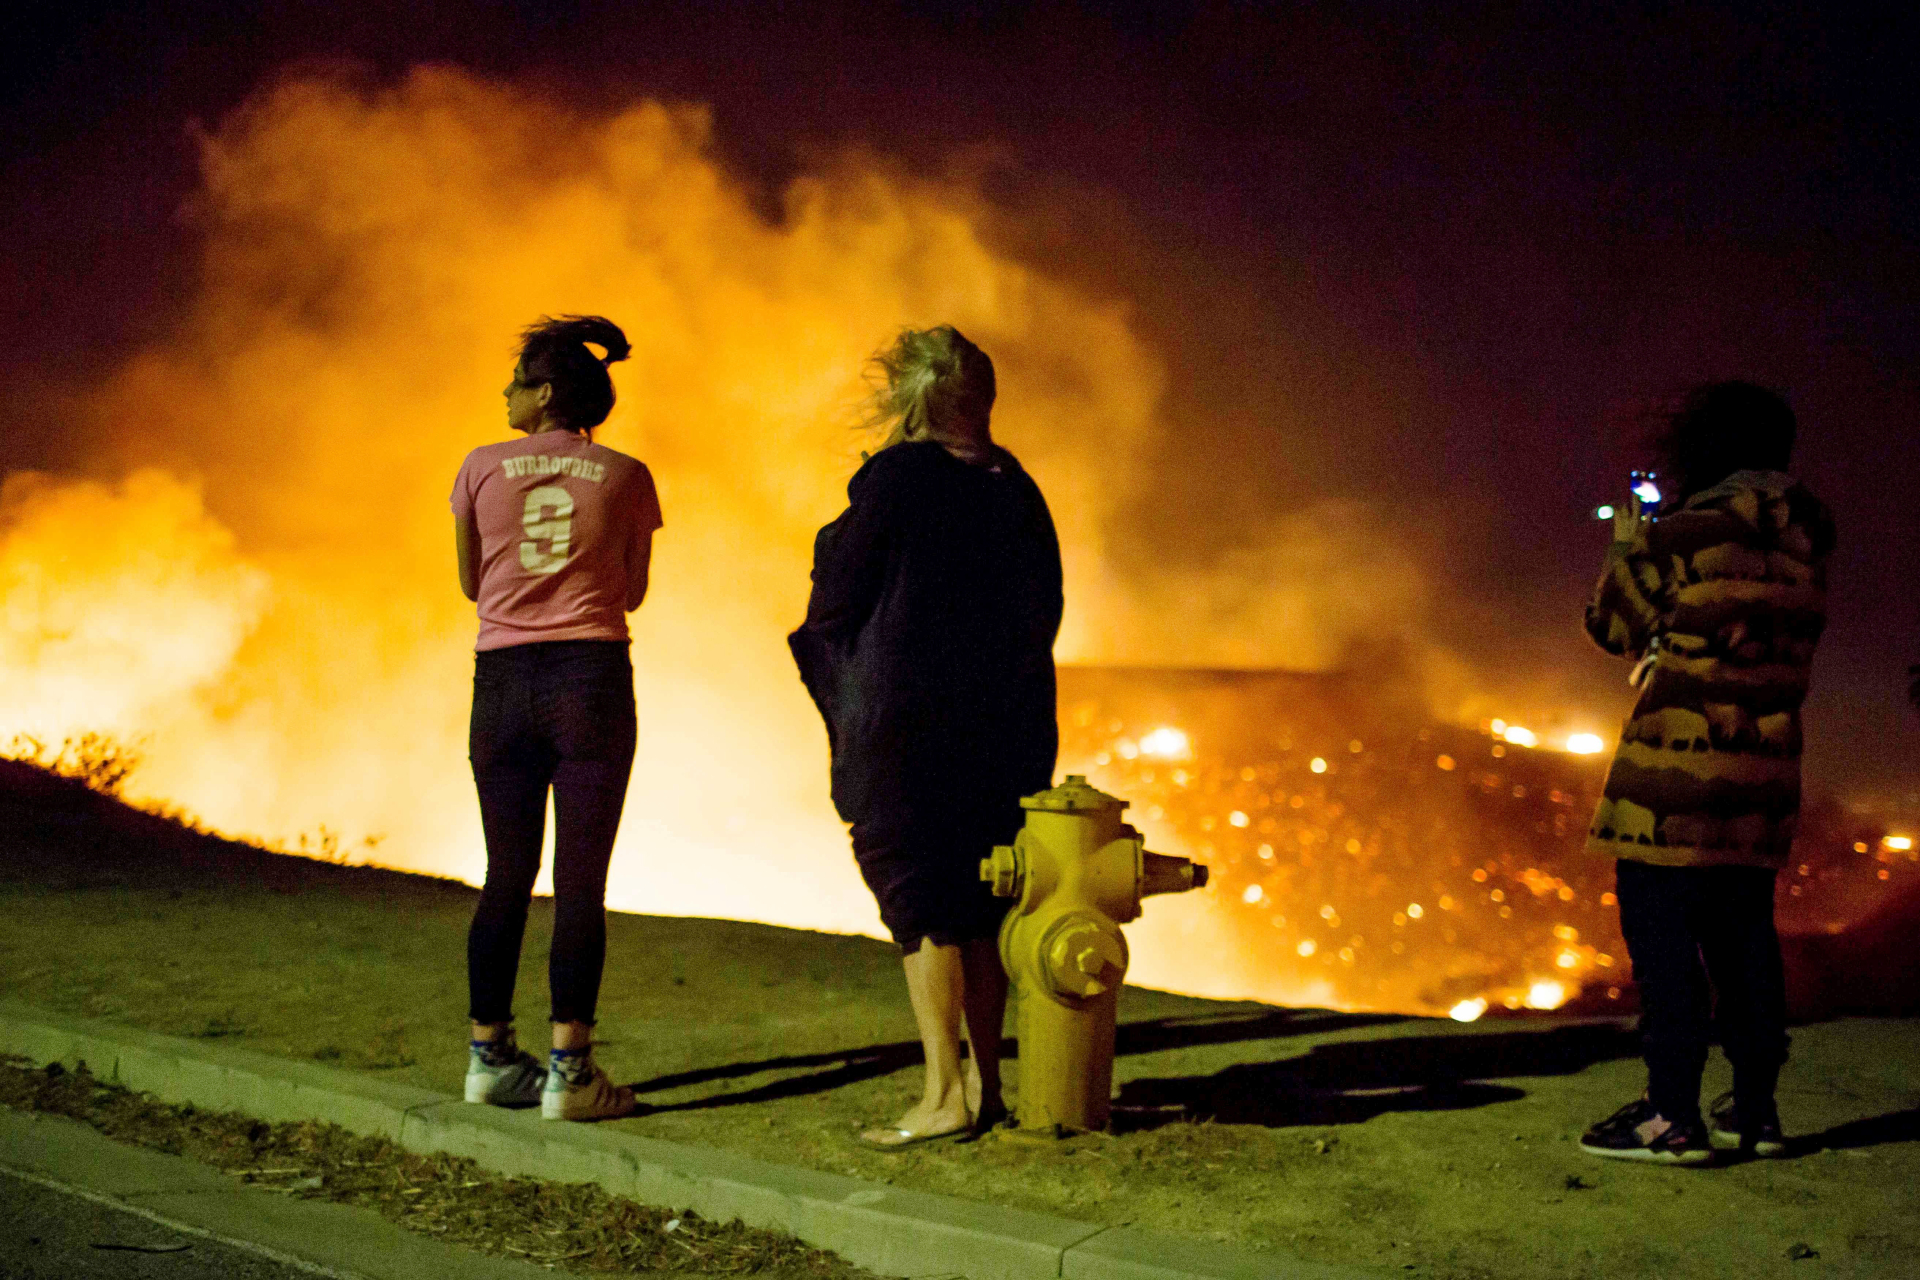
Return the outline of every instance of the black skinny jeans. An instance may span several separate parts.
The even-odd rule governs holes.
[[[1776,871],[1750,866],[1668,867],[1621,859],[1616,865],[1621,924],[1641,1002],[1641,1034],[1648,1071],[1650,1101],[1662,1116],[1676,1123],[1698,1121],[1700,1086],[1711,1034],[1715,1031],[1733,1069],[1736,1105],[1744,1116],[1770,1118],[1778,1073],[1787,1056],[1784,975],[1773,915]]]
[[[552,1021],[593,1023],[605,960],[605,882],[636,748],[632,669],[624,641],[557,641],[522,645],[477,653],[469,754],[479,796],[488,860],[486,882],[467,938],[471,1020],[481,1024],[511,1021],[513,995],[532,888],[540,865],[549,787],[554,797],[556,844],[554,859],[555,921],[549,964]]]

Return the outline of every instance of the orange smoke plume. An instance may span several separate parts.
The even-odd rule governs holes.
[[[1366,510],[1345,507],[1251,534],[1239,558],[1211,575],[1116,571],[1104,535],[1146,491],[1165,371],[1119,309],[992,248],[980,204],[962,187],[908,179],[860,158],[793,183],[772,226],[710,155],[705,113],[651,103],[593,118],[453,70],[422,70],[380,93],[307,77],[265,91],[205,141],[197,218],[206,238],[200,288],[169,338],[134,357],[76,411],[95,440],[95,482],[16,475],[0,496],[0,742],[20,731],[46,741],[95,730],[140,740],[144,762],[128,793],[181,805],[217,829],[289,844],[324,823],[355,856],[476,881],[485,867],[463,745],[474,617],[455,585],[446,494],[466,450],[506,436],[501,399],[515,332],[540,314],[603,313],[627,328],[635,358],[613,370],[621,401],[598,437],[655,469],[665,513],[648,604],[634,619],[641,740],[609,901],[629,910],[734,916],[839,930],[878,931],[826,795],[825,738],[792,670],[782,637],[804,612],[812,532],[838,510],[862,440],[847,427],[863,358],[905,323],[954,322],[994,355],[1001,375],[995,433],[1033,469],[1055,509],[1068,566],[1063,659],[1326,666],[1350,638],[1417,622],[1423,593]],[[1138,975],[1178,984],[1171,958],[1142,954]]]

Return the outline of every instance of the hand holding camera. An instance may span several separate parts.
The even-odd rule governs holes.
[[[1618,542],[1637,542],[1644,539],[1646,527],[1656,516],[1662,498],[1654,472],[1630,471],[1629,496],[1626,503],[1620,506],[1604,505],[1596,509],[1596,518],[1613,520],[1613,539]]]

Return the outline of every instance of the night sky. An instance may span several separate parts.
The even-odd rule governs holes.
[[[1119,302],[1172,369],[1161,472],[1126,533],[1126,555],[1203,566],[1259,520],[1332,494],[1388,509],[1440,594],[1434,638],[1484,672],[1547,680],[1584,707],[1627,709],[1623,670],[1588,646],[1577,620],[1606,538],[1587,513],[1620,492],[1646,405],[1704,377],[1750,376],[1786,391],[1803,421],[1798,471],[1836,510],[1843,542],[1833,565],[1832,618],[1808,715],[1810,777],[1848,794],[1895,793],[1920,812],[1920,716],[1905,704],[1905,666],[1920,659],[1915,419],[1920,409],[1920,182],[1908,57],[1920,44],[1920,17],[1823,6],[1368,6],[1125,6],[900,4],[855,9],[786,4],[224,3],[14,6],[0,24],[11,56],[0,94],[0,350],[10,397],[4,466],[87,472],[87,440],[61,424],[59,401],[167,327],[194,274],[195,128],[213,125],[277,75],[326,65],[378,85],[423,62],[451,62],[590,109],[650,97],[712,105],[718,152],[774,220],[788,180],[854,147],[904,171],[966,181],[987,201],[987,230],[1009,252]]]

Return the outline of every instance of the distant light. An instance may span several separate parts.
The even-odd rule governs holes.
[[[1265,897],[1263,887],[1257,884],[1249,884],[1242,894],[1243,902],[1249,905],[1258,905]]]
[[[1591,733],[1577,733],[1569,736],[1566,741],[1566,752],[1579,755],[1594,754],[1604,750],[1604,741],[1599,735]]]
[[[1450,1018],[1463,1023],[1470,1023],[1480,1018],[1488,1008],[1488,1002],[1483,996],[1459,1001],[1449,1012]]]
[[[1228,818],[1230,825],[1237,828],[1244,828],[1248,826],[1250,821],[1248,815],[1242,811],[1236,810],[1229,813]]]
[[[1507,725],[1504,720],[1496,718],[1490,721],[1490,730],[1492,735],[1497,737],[1504,735]]]
[[[1510,725],[1504,731],[1503,736],[1507,742],[1524,747],[1531,748],[1537,746],[1538,738],[1532,731],[1517,725]]]
[[[1419,919],[1423,917],[1424,913],[1423,907],[1418,903],[1411,903],[1406,909],[1407,916],[1412,919]]]
[[[1913,840],[1910,836],[1902,835],[1890,835],[1883,837],[1882,845],[1890,851],[1906,852],[1913,850]]]
[[[1450,771],[1454,769],[1456,765],[1455,759],[1448,755],[1443,754],[1436,757],[1436,766],[1443,771]]]
[[[1595,512],[1595,518],[1602,520],[1612,519],[1614,513],[1614,508],[1610,505],[1600,505]]]
[[[1657,505],[1661,499],[1661,493],[1657,486],[1650,480],[1643,480],[1631,487],[1632,491],[1645,505]]]
[[[1317,945],[1313,939],[1304,939],[1296,947],[1297,954],[1301,957],[1311,957],[1317,949]]]
[[[1311,772],[1315,774],[1322,774],[1326,772],[1327,768],[1327,763],[1324,758],[1318,757],[1314,757],[1310,762],[1309,767]]]
[[[1579,960],[1578,953],[1568,950],[1559,953],[1557,960],[1558,966],[1564,969],[1571,969],[1577,967]]]
[[[1348,748],[1350,753],[1355,754],[1360,754],[1364,749],[1364,745],[1362,741],[1358,739],[1350,740]]]
[[[1187,733],[1172,727],[1162,727],[1153,730],[1143,736],[1139,741],[1138,747],[1141,754],[1164,760],[1183,760],[1191,757],[1191,744]]]
[[[1115,743],[1115,751],[1124,759],[1131,760],[1136,758],[1139,754],[1139,749],[1133,741],[1122,739]]]
[[[1560,1007],[1568,998],[1566,987],[1558,981],[1544,980],[1535,982],[1530,986],[1525,1002],[1528,1007],[1538,1010],[1551,1010]]]

